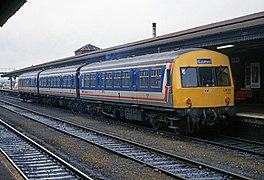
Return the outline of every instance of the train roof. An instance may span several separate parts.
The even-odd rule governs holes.
[[[115,60],[99,62],[88,64],[82,67],[81,70],[82,71],[89,71],[101,69],[107,69],[121,67],[125,67],[141,65],[156,64],[167,63],[172,62],[176,59],[175,58],[183,54],[193,51],[203,50],[205,49],[197,48],[188,48],[190,49],[185,49],[174,51],[165,52],[138,56],[131,57],[119,59],[120,60]]]
[[[21,74],[19,77],[20,78],[25,78],[34,77],[38,75],[38,73],[42,72],[39,70],[37,71],[33,71]]]
[[[73,73],[75,72],[84,65],[84,64],[82,65],[66,66],[61,68],[57,68],[49,69],[45,70],[40,73],[41,76],[45,75],[56,74],[62,74]]]

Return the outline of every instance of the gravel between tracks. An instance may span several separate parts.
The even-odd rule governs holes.
[[[234,154],[227,151],[220,151],[197,144],[183,141],[176,138],[169,138],[159,133],[142,131],[142,129],[135,128],[132,124],[128,126],[118,122],[109,120],[101,120],[97,117],[87,117],[81,116],[62,110],[30,104],[31,103],[16,102],[16,103],[47,114],[67,120],[73,121],[98,130],[117,135],[158,148],[167,150],[175,154],[181,155],[198,161],[214,165],[228,170],[231,169],[237,173],[249,176],[255,179],[264,179],[264,160],[250,157],[246,158],[238,155],[234,156]],[[85,171],[103,179],[168,179],[168,177],[164,175],[154,171],[150,168],[146,168],[141,165],[119,157],[87,143],[83,143],[68,137],[60,133],[56,133],[57,135],[48,136],[48,131],[55,131],[48,128],[44,128],[36,123],[29,123],[24,120],[20,122],[12,119],[12,123],[15,123],[26,131],[43,140],[44,143],[54,147],[67,158],[76,161],[75,163],[82,167]],[[3,115],[3,111],[1,108],[0,118],[10,118],[7,114],[7,110]]]
[[[118,156],[100,148],[75,138],[70,137],[38,123],[28,120],[18,115],[12,114],[8,111],[0,107],[0,118],[6,121],[39,143],[43,145],[49,149],[57,154],[64,159],[95,179],[173,179],[166,175],[155,171],[152,168],[146,167],[138,163],[132,161],[128,159]]]

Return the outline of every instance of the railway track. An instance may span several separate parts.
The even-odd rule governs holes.
[[[204,138],[198,138],[187,136],[183,136],[184,138],[193,140],[195,141],[218,146],[235,150],[239,150],[238,151],[247,153],[264,157],[264,143],[256,142],[243,139],[230,137],[224,136],[217,137],[212,140],[211,140]],[[21,99],[12,97],[10,98],[14,100],[17,101],[21,101]],[[175,135],[170,133],[162,131],[163,134],[170,134],[173,136]],[[4,96],[5,98],[9,98],[11,97],[9,96]],[[153,131],[153,129],[150,130]]]
[[[158,171],[165,173],[173,177],[181,179],[247,179],[251,179],[244,176],[230,172],[208,165],[201,163],[182,157],[163,151],[138,143],[134,142],[118,137],[101,132],[73,123],[68,122],[57,118],[55,118],[42,114],[17,106],[5,103],[1,103],[1,107],[3,107],[13,112],[46,125],[57,130],[70,135],[77,138],[100,147],[124,157],[128,158],[143,164],[151,167]]]
[[[242,152],[250,154],[259,156],[264,158],[264,143],[256,142],[243,139],[236,138],[224,136],[220,136],[216,137],[211,140],[210,140],[203,138],[189,137],[184,136],[184,138],[190,139],[196,141],[208,144],[210,144],[218,146],[235,150],[237,150],[240,152]]]
[[[0,120],[0,146],[8,160],[9,160],[25,179],[87,179],[91,180],[91,178],[72,166],[43,147],[38,144],[15,129],[6,123],[2,120]]]

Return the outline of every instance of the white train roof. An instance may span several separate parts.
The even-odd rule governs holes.
[[[122,67],[128,67],[142,65],[155,64],[159,64],[172,62],[174,61],[176,57],[180,56],[182,54],[187,53],[193,51],[201,50],[203,49],[193,48],[192,49],[188,49],[175,51],[166,52],[151,54],[139,56],[124,58],[118,60],[114,60],[99,62],[88,64],[82,67],[81,70],[82,71],[88,71],[99,70],[115,68]]]
[[[84,65],[76,65],[72,66],[69,66],[58,68],[49,69],[45,70],[40,73],[40,76],[45,76],[54,74],[58,75],[69,74],[76,73],[76,72],[79,68],[83,66]]]

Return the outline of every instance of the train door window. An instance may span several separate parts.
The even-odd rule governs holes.
[[[101,72],[98,72],[96,78],[97,76],[97,81],[96,79],[97,85],[97,89],[100,89],[101,87]]]
[[[160,88],[161,86],[161,85],[162,79],[161,81],[162,72],[161,68],[152,68],[151,73],[151,88]]]
[[[122,87],[125,88],[129,88],[130,82],[130,71],[122,71]]]
[[[198,86],[197,73],[196,68],[184,67],[180,69],[181,75],[182,88],[183,87],[196,87]]]
[[[167,77],[167,81],[166,85],[169,86],[171,86],[171,70],[167,69],[169,70],[166,70]]]
[[[102,72],[101,75],[102,81],[101,88],[104,89],[105,87],[105,72]]]
[[[214,78],[213,69],[212,67],[200,67],[199,69],[198,67],[199,73],[200,86],[201,85],[203,87],[215,86],[215,82]]]
[[[91,73],[91,87],[95,88],[96,86],[96,73]]]
[[[71,82],[70,87],[75,88],[76,78],[76,77],[73,73],[71,76]]]
[[[114,87],[119,88],[120,88],[120,86],[121,82],[120,84],[121,78],[121,72],[119,71],[115,71],[114,74]]]
[[[149,69],[144,69],[140,70],[140,88],[148,88],[149,86]]]
[[[136,70],[132,70],[132,88],[136,88],[136,83],[137,85],[136,80]]]
[[[220,66],[222,67],[216,67],[215,70],[216,78],[218,87],[219,86],[229,86],[231,85],[230,76],[229,70],[228,67],[224,66],[226,67]]]
[[[112,88],[112,72],[107,72],[106,77],[106,87],[108,88]]]

